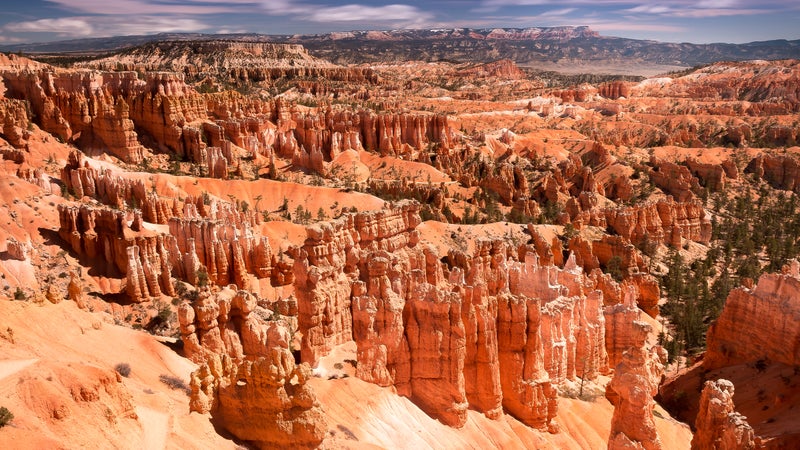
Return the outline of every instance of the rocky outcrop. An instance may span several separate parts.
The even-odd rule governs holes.
[[[127,50],[111,58],[95,60],[82,65],[105,70],[168,71],[182,73],[190,79],[199,80],[213,75],[217,80],[252,83],[269,82],[281,79],[318,79],[354,83],[376,83],[379,77],[372,68],[338,66],[310,55],[302,45],[255,42],[243,42],[219,40],[202,41],[162,41],[150,43]]]
[[[582,213],[576,217],[582,224],[608,228],[635,245],[647,242],[654,243],[661,243],[673,246],[680,246],[683,239],[706,244],[711,240],[711,221],[701,202],[695,201],[681,203],[670,200],[659,200],[638,205],[606,208]]]
[[[727,380],[721,379],[714,381],[706,381],[700,399],[699,411],[695,423],[695,433],[690,447],[694,450],[704,450],[708,449],[723,450],[751,450],[761,447],[757,444],[753,429],[747,422],[746,417],[736,412],[733,399],[734,391],[734,384]]]
[[[416,229],[419,219],[416,204],[402,203],[386,211],[356,214],[310,227],[305,245],[294,252],[303,361],[314,362],[337,344],[353,339],[357,345],[358,358],[357,377],[384,386],[395,386],[398,393],[409,397],[424,410],[448,425],[463,426],[469,407],[496,418],[504,408],[531,427],[555,430],[556,385],[579,374],[591,379],[607,370],[604,336],[603,296],[571,258],[563,269],[540,265],[535,247],[523,251],[525,262],[517,262],[515,255],[520,253],[500,241],[479,241],[470,255],[456,250],[441,258],[433,248],[418,242]]]
[[[642,311],[636,304],[637,290],[633,284],[624,283],[620,287],[621,299],[620,303],[609,305],[604,308],[605,324],[605,347],[607,352],[609,367],[615,368],[622,362],[625,351],[631,348],[636,348],[641,345],[641,324],[641,317]]]
[[[163,294],[174,295],[174,289],[171,282],[171,258],[168,249],[175,244],[173,238],[143,228],[141,216],[138,212],[131,213],[103,208],[97,208],[86,205],[79,206],[71,206],[60,204],[58,208],[60,224],[59,234],[77,254],[90,260],[107,262],[107,275],[123,274],[126,278],[126,290],[132,301],[141,301],[150,297],[157,297]]]
[[[201,290],[195,300],[182,303],[178,310],[178,317],[185,356],[199,364],[215,355],[225,354],[238,361],[246,358],[269,357],[275,344],[269,340],[274,333],[273,328],[285,325],[291,334],[295,327],[289,324],[271,322],[272,312],[258,305],[258,298],[251,293],[243,290],[236,291],[230,288],[225,288],[212,294],[208,289]]]
[[[703,163],[694,158],[687,158],[685,161],[686,166],[693,175],[698,178],[703,187],[707,189],[711,192],[718,192],[724,190],[728,179],[738,179],[738,169],[734,162],[730,159],[725,160],[720,164]]]
[[[248,215],[229,210],[218,209],[218,213],[206,218],[197,217],[196,213],[187,214],[187,218],[171,218],[168,223],[170,236],[174,237],[172,251],[178,256],[173,260],[176,276],[196,284],[199,270],[205,271],[210,282],[223,286],[233,283],[242,288],[247,288],[254,278],[272,278],[275,258],[268,239],[255,233],[247,219]],[[280,280],[279,285],[289,284],[293,281],[291,277]]]
[[[237,362],[226,354],[212,356],[191,375],[190,410],[202,413],[210,412],[216,422],[239,439],[251,442],[259,448],[315,448],[321,443],[327,432],[326,419],[313,391],[307,383],[312,371],[307,364],[296,365],[293,357],[288,348],[289,336],[285,328],[275,326],[270,328],[267,340],[270,346],[270,355]]]
[[[191,376],[190,410],[202,413],[210,412],[218,424],[240,439],[252,442],[260,448],[287,446],[302,448],[315,448],[321,441],[327,431],[324,415],[313,391],[306,383],[311,374],[308,364],[296,364],[293,353],[296,318],[284,316],[274,321],[272,312],[260,306],[257,296],[243,290],[233,290],[232,286],[220,290],[204,288],[200,290],[192,301],[185,301],[179,307],[178,318],[184,351],[187,357],[201,365]],[[293,312],[281,306],[283,314]]]
[[[20,261],[24,261],[28,260],[33,249],[31,244],[27,242],[20,241],[13,237],[9,237],[6,242],[6,253],[9,258]]]
[[[78,196],[90,196],[115,208],[138,208],[129,213],[116,210],[80,206],[70,213],[68,207],[62,208],[60,233],[79,254],[94,258],[98,256],[114,262],[113,268],[118,272],[133,277],[128,285],[128,294],[140,298],[172,292],[172,288],[164,288],[170,275],[197,284],[199,272],[205,272],[211,282],[223,286],[233,283],[242,288],[247,288],[254,278],[271,278],[274,285],[284,285],[292,283],[291,271],[281,270],[272,272],[277,262],[267,238],[262,236],[255,228],[261,218],[254,210],[241,210],[238,205],[206,197],[188,197],[181,199],[161,197],[142,180],[122,178],[107,170],[101,173],[90,166],[79,152],[73,152],[62,172],[62,178],[69,191]],[[152,280],[146,282],[135,273],[143,271],[148,278],[150,272],[161,273],[160,290],[154,289]],[[169,233],[152,232],[145,222],[169,225]],[[131,245],[137,245],[140,249],[126,250]],[[162,269],[147,268],[156,264]],[[141,271],[135,261],[141,261]],[[145,288],[147,282],[151,287]]]
[[[160,197],[153,187],[149,188],[143,179],[129,179],[113,173],[108,169],[100,170],[93,168],[79,151],[72,151],[69,156],[67,163],[61,173],[61,179],[66,188],[66,192],[80,199],[85,196],[95,199],[106,205],[119,209],[133,208],[141,211],[143,221],[158,224],[167,224],[171,217],[182,217],[186,205],[175,198]],[[189,198],[188,201],[197,200]]]
[[[694,177],[688,166],[680,165],[653,157],[651,157],[650,165],[652,166],[649,175],[652,182],[666,193],[673,196],[676,201],[681,202],[685,202],[694,198],[696,193],[700,192],[702,189],[697,178]]]
[[[704,367],[711,369],[760,360],[766,360],[793,366],[800,365],[800,300],[800,263],[794,261],[785,268],[784,273],[762,275],[756,286],[751,289],[741,287],[731,291],[720,316],[707,332],[707,350],[704,357]]]
[[[630,94],[632,83],[621,81],[614,81],[612,82],[604,83],[598,86],[598,91],[599,95],[612,100],[616,100],[622,97],[628,98]]]
[[[633,345],[624,352],[613,377],[606,390],[606,396],[614,406],[608,449],[619,449],[641,448],[649,450],[660,449],[661,443],[655,425],[653,414],[655,403],[653,396],[657,394],[666,356],[666,352],[660,347],[647,348],[646,343],[651,327],[644,322],[633,322]]]
[[[86,151],[105,151],[129,163],[141,163],[148,154],[144,146],[158,152],[169,152],[205,167],[201,174],[217,178],[227,178],[231,169],[242,172],[242,160],[260,154],[269,159],[274,151],[297,166],[327,173],[325,162],[331,162],[341,151],[365,149],[415,159],[417,153],[433,143],[444,149],[450,148],[453,137],[445,115],[398,114],[390,113],[376,114],[370,111],[353,112],[340,109],[306,112],[278,101],[248,100],[229,93],[202,95],[184,83],[183,75],[164,72],[151,72],[141,81],[135,72],[95,72],[91,71],[59,72],[43,69],[36,72],[3,72],[10,97],[28,99],[39,126],[65,141],[73,142]],[[17,136],[22,113],[20,101],[10,114],[6,114],[10,136]]]
[[[800,194],[800,163],[797,158],[789,155],[777,155],[762,153],[752,160],[745,169],[745,173],[753,173],[756,177],[766,180],[773,188],[792,191]]]
[[[28,128],[31,120],[29,116],[28,104],[21,100],[9,99],[0,97],[0,133],[5,140],[15,148],[24,148],[28,137],[29,132]],[[4,152],[5,159],[11,159],[6,157]]]
[[[143,156],[143,149],[138,142],[128,103],[119,97],[144,88],[146,83],[137,79],[136,73],[56,72],[45,68],[38,71],[6,72],[2,75],[8,89],[6,96],[28,100],[32,111],[40,127],[65,141],[80,137],[82,144],[92,148],[102,148],[126,161],[139,162]]]

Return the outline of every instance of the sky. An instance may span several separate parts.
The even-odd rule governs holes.
[[[42,42],[67,39],[175,32],[219,33],[310,34],[356,30],[382,30],[404,28],[468,28],[576,26],[586,25],[603,35],[676,42],[710,43],[715,42],[737,43],[776,39],[800,39],[800,1],[796,0],[492,0],[436,0],[422,1],[400,0],[64,0],[4,0],[0,11],[0,44]]]

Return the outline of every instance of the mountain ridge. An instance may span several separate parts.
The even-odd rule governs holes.
[[[293,43],[305,46],[312,55],[339,64],[351,64],[384,62],[388,60],[414,60],[431,61],[444,60],[488,62],[500,59],[510,59],[523,66],[577,62],[625,65],[634,64],[655,64],[665,66],[688,67],[726,60],[736,61],[758,59],[770,60],[800,58],[800,40],[780,40],[756,41],[742,44],[720,43],[705,44],[675,43],[604,36],[586,26],[570,27],[488,28],[452,28],[348,31],[306,35],[230,34],[167,33],[148,35],[82,39],[44,43],[0,46],[0,52],[106,54],[155,41],[172,40],[216,40],[220,39],[251,42]]]

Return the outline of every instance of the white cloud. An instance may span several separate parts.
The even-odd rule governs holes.
[[[642,0],[483,0],[475,11],[495,11],[503,7],[528,6],[584,6],[594,8],[614,9],[619,8],[619,12],[675,17],[713,17],[756,14],[780,11],[791,11],[799,9],[796,0],[775,0],[771,1],[757,0],[676,0],[657,2]]]
[[[44,19],[6,24],[3,28],[8,31],[15,32],[29,32],[38,33],[43,32],[54,33],[63,37],[73,37],[88,36],[92,34],[94,30],[91,24],[84,20],[79,18],[61,18],[57,19]]]
[[[137,16],[125,17],[103,16],[82,16],[56,19],[43,19],[32,21],[9,23],[3,26],[1,30],[18,33],[53,33],[60,37],[77,38],[91,36],[96,37],[122,35],[145,34],[152,34],[164,32],[188,32],[201,31],[209,29],[209,25],[194,19],[188,19],[175,16]]]
[[[190,0],[181,2],[168,2],[153,0],[45,0],[59,6],[68,11],[73,12],[104,15],[173,14],[198,15],[227,13],[245,10],[255,11],[260,8],[260,3],[254,0],[234,0],[229,2],[223,1]]]
[[[651,5],[641,5],[625,10],[627,12],[632,13],[655,14],[662,14],[672,12],[673,10],[672,8],[664,5]]]
[[[315,9],[309,17],[311,21],[324,22],[346,22],[369,21],[393,22],[398,21],[416,21],[422,19],[430,19],[430,15],[412,6],[399,4],[395,4],[377,7],[368,6],[356,4],[351,4],[335,7],[330,7]]]

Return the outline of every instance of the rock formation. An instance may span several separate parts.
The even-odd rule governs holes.
[[[745,170],[746,173],[753,173],[759,178],[763,179],[775,188],[800,193],[800,162],[794,157],[790,155],[782,155],[760,154],[749,163]]]
[[[31,120],[28,109],[23,101],[1,97],[0,99],[0,130],[5,140],[15,148],[23,148],[27,139],[29,124]],[[6,151],[2,151],[4,159],[13,159],[6,156]]]
[[[293,357],[288,350],[288,335],[285,329],[272,328],[270,333],[271,351],[270,355],[237,362],[226,354],[212,356],[191,375],[191,410],[202,413],[210,412],[213,418],[224,428],[240,439],[254,443],[259,448],[291,447],[296,448],[316,448],[325,436],[327,429],[325,417],[315,395],[307,383],[312,371],[307,364],[296,365]]]
[[[185,355],[197,363],[207,360],[212,356],[225,354],[238,361],[250,357],[270,356],[275,339],[275,327],[285,327],[292,331],[293,326],[266,320],[272,317],[272,312],[258,305],[258,300],[253,294],[243,290],[235,291],[227,287],[212,295],[209,290],[201,290],[194,301],[181,303],[178,312],[178,316]]]
[[[355,339],[358,349],[358,377],[385,386],[393,385],[431,415],[452,426],[463,426],[468,406],[495,418],[504,407],[529,426],[554,429],[555,385],[578,375],[591,379],[607,369],[601,294],[571,258],[564,269],[540,265],[534,247],[525,253],[525,262],[516,262],[513,251],[501,241],[480,241],[471,255],[452,250],[442,261],[431,247],[419,243],[415,228],[419,221],[416,205],[406,202],[387,211],[349,215],[338,220],[309,227],[306,243],[294,253],[303,361],[314,362],[337,344]]]
[[[70,169],[64,171],[72,181],[67,185],[80,188],[84,195],[92,194],[112,205],[124,200],[120,195],[130,191],[133,201],[142,198],[142,209],[127,213],[119,210],[82,205],[78,207],[59,205],[60,227],[59,232],[76,253],[91,260],[98,259],[108,262],[106,273],[110,275],[120,274],[127,277],[126,289],[130,299],[137,301],[163,294],[174,295],[171,277],[197,284],[199,272],[204,272],[212,283],[223,286],[233,283],[242,288],[248,287],[254,278],[272,279],[274,286],[292,284],[291,271],[273,270],[277,262],[267,238],[259,235],[253,228],[259,220],[254,211],[241,211],[228,202],[214,201],[205,204],[203,198],[187,197],[179,208],[178,200],[162,198],[151,192],[145,192],[143,183],[130,181],[107,174],[95,178],[96,172],[88,168]],[[169,233],[154,232],[144,224],[142,211],[157,223],[166,222],[169,227]]]
[[[313,391],[306,383],[311,374],[308,364],[296,364],[292,353],[293,335],[296,329],[293,318],[270,320],[273,313],[258,305],[258,299],[247,291],[225,288],[212,294],[208,289],[202,289],[193,301],[181,303],[178,313],[181,335],[187,357],[201,365],[192,375],[190,408],[201,413],[210,412],[219,424],[240,439],[253,442],[260,448],[272,448],[285,445],[312,449],[319,444],[327,431],[324,415]]]
[[[607,387],[606,396],[614,406],[608,449],[642,448],[649,450],[661,448],[661,442],[656,429],[653,414],[655,403],[653,397],[658,393],[658,387],[663,370],[663,365],[666,360],[666,352],[658,346],[648,349],[646,345],[647,336],[650,332],[650,326],[642,322],[634,322],[634,335],[632,341],[636,343],[622,354],[621,362],[616,366],[614,376]]]
[[[167,71],[181,73],[192,79],[200,79],[214,75],[214,79],[234,82],[268,82],[280,79],[317,79],[355,83],[377,83],[378,75],[370,68],[338,66],[327,61],[315,58],[301,45],[257,42],[243,42],[216,40],[202,41],[163,41],[150,43],[127,50],[111,58],[105,58],[85,63],[84,66],[106,70],[146,71],[150,72]]]
[[[800,301],[800,263],[794,261],[785,268],[785,273],[762,275],[756,286],[751,289],[743,287],[735,289],[729,294],[722,312],[717,320],[709,329],[707,335],[707,349],[703,364],[710,369],[756,361],[762,359],[786,364],[792,366],[800,365],[800,348],[797,344],[800,340]]]
[[[706,381],[700,399],[700,406],[695,425],[695,434],[692,440],[692,450],[714,449],[719,450],[749,450],[758,448],[752,427],[747,423],[746,418],[735,411],[733,402],[734,386],[730,381],[721,379],[714,381]]]
[[[6,252],[9,258],[16,260],[23,261],[28,260],[29,257],[32,250],[32,247],[30,243],[22,242],[12,237],[8,237],[6,244]]]
[[[151,231],[142,227],[141,215],[137,212],[130,214],[120,211],[83,205],[79,207],[62,205],[58,208],[60,223],[59,234],[77,254],[94,261],[104,261],[106,265],[106,272],[110,274],[124,274],[127,279],[127,292],[132,301],[141,301],[149,297],[156,297],[162,294],[175,295],[171,280],[171,261],[168,249],[174,245],[174,238]]]
[[[678,247],[683,240],[687,240],[707,244],[711,238],[711,220],[700,201],[678,202],[670,200],[659,200],[638,205],[610,207],[582,212],[574,216],[573,223],[589,225],[612,229],[615,233],[636,245],[647,242],[654,243],[661,243]]]

